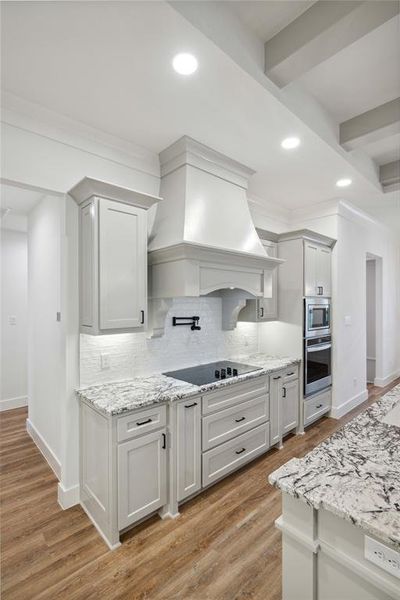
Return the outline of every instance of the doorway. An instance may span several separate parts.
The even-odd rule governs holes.
[[[374,385],[379,373],[381,369],[381,327],[382,305],[382,259],[367,252],[366,261],[366,378],[367,384]]]
[[[27,430],[59,478],[60,475],[61,437],[61,409],[62,383],[64,379],[64,330],[61,322],[63,229],[64,225],[64,197],[36,189],[8,183],[1,183],[0,192],[1,196],[2,298],[2,313],[1,359],[2,365],[1,411],[28,405]]]

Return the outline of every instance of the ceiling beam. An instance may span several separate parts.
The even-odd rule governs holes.
[[[354,117],[340,124],[340,143],[346,150],[354,150],[354,149],[393,135],[400,133],[400,97],[361,114]]]
[[[394,191],[400,189],[400,160],[397,160],[380,166],[379,175],[380,181],[384,192],[389,192]]]
[[[342,0],[319,0],[281,31],[265,43],[265,74],[279,86],[283,87],[303,74],[395,16],[400,13],[400,6],[398,1],[385,0],[377,2],[373,0],[362,1]]]

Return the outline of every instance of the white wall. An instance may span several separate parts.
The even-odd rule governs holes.
[[[152,374],[186,367],[194,364],[211,362],[243,354],[258,352],[258,325],[253,323],[239,323],[234,331],[222,331],[221,326],[222,307],[220,298],[212,297],[201,297],[199,298],[181,298],[175,299],[166,317],[165,335],[160,338],[147,339],[145,333],[138,333],[97,336],[81,335],[80,359],[81,371],[81,385],[86,386],[138,376],[146,376]],[[172,327],[172,316],[185,316],[193,314],[199,315],[201,331],[191,331],[190,327]],[[110,357],[110,369],[101,371],[101,353],[107,353]]]
[[[0,411],[27,405],[27,234],[24,232],[1,229],[1,236],[1,382]],[[10,317],[15,317],[15,324],[10,323]]]
[[[28,396],[28,413],[29,424],[34,433],[39,436],[54,463],[53,467],[59,476],[61,466],[61,406],[65,395],[64,352],[64,336],[61,322],[57,322],[57,312],[61,312],[61,263],[62,241],[61,237],[64,205],[63,199],[55,196],[45,196],[29,214],[28,223]]]

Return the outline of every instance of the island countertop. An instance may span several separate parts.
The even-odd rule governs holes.
[[[370,407],[339,430],[301,459],[294,458],[271,474],[268,479],[271,484],[292,496],[300,499],[316,509],[323,508],[348,521],[399,550],[400,546],[400,428],[381,421],[400,400],[400,384]]]
[[[265,375],[281,370],[291,365],[300,363],[299,359],[284,357],[275,357],[260,353],[232,357],[225,360],[232,360],[246,363],[259,368],[254,371],[201,386],[191,384],[161,374],[157,374],[146,377],[140,377],[88,387],[77,390],[78,397],[91,403],[94,407],[110,416],[158,403],[179,400]]]

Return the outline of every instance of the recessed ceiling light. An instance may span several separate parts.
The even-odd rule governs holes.
[[[338,187],[346,187],[351,185],[352,181],[350,178],[344,178],[337,180],[336,185]]]
[[[185,75],[191,75],[197,70],[198,66],[198,62],[195,56],[191,54],[187,53],[180,53],[175,56],[172,63],[175,71],[180,74]]]
[[[282,148],[287,149],[293,149],[299,146],[300,144],[300,139],[297,137],[289,137],[284,139],[281,143]]]

